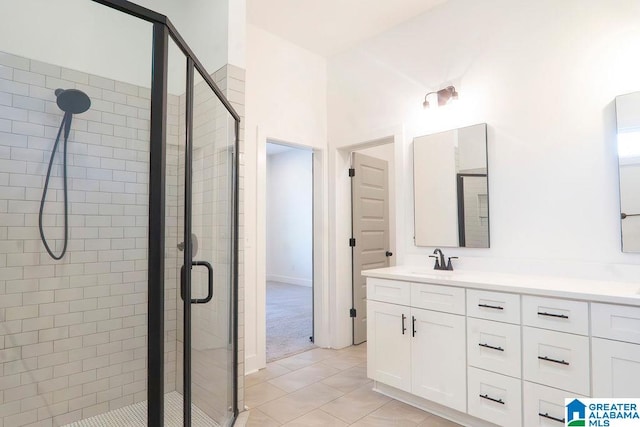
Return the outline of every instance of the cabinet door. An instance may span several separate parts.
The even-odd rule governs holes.
[[[466,362],[465,317],[456,315],[413,308],[408,332],[413,336],[411,350],[412,378],[412,393],[421,397],[452,408],[462,412],[466,412]]]
[[[640,396],[640,345],[596,338],[592,338],[593,377],[593,396],[600,398],[630,398]]]
[[[410,358],[411,332],[411,319],[409,307],[368,300],[367,305],[367,335],[368,339],[367,348],[367,376],[372,379],[405,391],[411,391],[411,362]]]

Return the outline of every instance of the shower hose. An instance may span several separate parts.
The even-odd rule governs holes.
[[[40,204],[39,215],[39,230],[41,239],[47,251],[52,258],[56,260],[62,259],[66,252],[68,241],[68,201],[67,178],[67,146],[71,125],[72,117],[72,113],[66,112],[64,116],[54,144],[49,162],[43,193]],[[63,130],[64,128],[63,163],[63,186],[64,208],[64,241],[62,251],[59,255],[55,255],[49,245],[44,234],[43,223],[43,213],[53,163]]]

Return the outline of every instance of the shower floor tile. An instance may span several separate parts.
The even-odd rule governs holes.
[[[147,427],[147,403],[144,401],[95,416],[69,424],[63,427]],[[182,408],[183,402],[182,397],[179,393],[174,391],[165,395],[165,427],[182,427]],[[196,406],[192,404],[192,427],[217,427],[220,426],[206,414]]]

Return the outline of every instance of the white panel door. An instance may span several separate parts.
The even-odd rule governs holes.
[[[405,391],[411,392],[411,326],[410,307],[374,301],[367,301],[367,325],[369,338],[367,345],[367,374],[369,378],[378,381]]]
[[[462,412],[466,412],[466,362],[465,317],[463,316],[413,308],[409,331],[412,336],[411,360],[412,366],[412,393],[424,398],[450,407]],[[387,352],[394,348],[389,346]]]
[[[353,264],[352,271],[353,306],[355,313],[353,320],[353,344],[359,344],[367,340],[366,313],[366,281],[360,271],[369,269],[387,267],[389,263],[388,255],[390,246],[389,235],[389,202],[388,179],[388,165],[387,161],[353,152],[352,165],[354,172],[352,179],[352,236],[355,240],[355,245],[352,249]]]

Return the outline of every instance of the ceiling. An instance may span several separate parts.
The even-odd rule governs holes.
[[[330,57],[354,46],[361,42],[425,12],[448,0],[247,0],[247,11],[248,21],[254,25],[309,50],[326,57]]]

